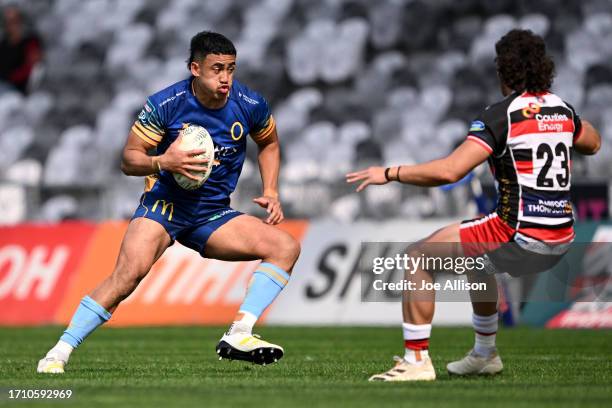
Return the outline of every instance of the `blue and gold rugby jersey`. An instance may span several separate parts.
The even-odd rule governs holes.
[[[181,129],[188,124],[194,124],[206,128],[212,137],[215,145],[215,163],[209,179],[199,189],[190,191],[180,188],[170,172],[163,171],[157,176],[147,176],[145,184],[145,191],[161,190],[179,198],[228,205],[231,192],[235,189],[246,155],[246,138],[249,134],[257,142],[263,141],[272,135],[276,125],[268,104],[262,96],[237,81],[233,82],[227,102],[221,109],[210,109],[202,105],[192,93],[191,77],[154,94],[149,97],[132,128],[133,132],[157,150],[157,154],[163,154],[176,139]]]

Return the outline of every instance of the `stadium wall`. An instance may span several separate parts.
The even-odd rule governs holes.
[[[112,221],[99,223],[83,222],[68,222],[50,225],[27,224],[0,228],[0,326],[67,324],[81,297],[92,290],[113,268],[127,222]],[[282,227],[302,242],[302,252],[289,285],[263,317],[266,324],[285,325],[393,325],[402,320],[399,302],[362,302],[358,265],[364,255],[362,241],[414,242],[450,221],[446,220],[410,222],[406,221],[368,222],[341,224],[330,221],[294,221],[283,222]],[[120,307],[108,324],[116,326],[147,325],[212,325],[227,324],[236,312],[257,262],[225,262],[201,258],[197,253],[177,243],[170,247],[137,289]],[[470,324],[471,306],[462,302],[438,302],[435,324],[460,325]],[[532,312],[526,316],[526,321],[542,325],[572,305],[567,304],[543,314],[541,306],[535,309],[539,314],[537,320]],[[605,309],[592,319],[595,327],[610,327],[610,310]],[[581,227],[583,234],[597,237],[598,231],[609,231],[609,226],[595,224]],[[549,327],[563,326],[558,317]]]

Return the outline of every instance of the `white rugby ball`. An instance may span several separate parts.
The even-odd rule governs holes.
[[[187,190],[194,190],[202,186],[209,177],[213,169],[214,153],[215,149],[213,139],[207,130],[202,126],[190,124],[186,128],[182,130],[182,138],[178,147],[184,151],[199,149],[205,149],[205,152],[194,157],[209,160],[206,164],[197,165],[207,168],[205,172],[199,172],[189,171],[189,173],[199,178],[198,182],[178,173],[173,173],[175,181],[183,188]]]

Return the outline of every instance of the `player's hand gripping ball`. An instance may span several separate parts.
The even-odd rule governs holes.
[[[193,180],[179,173],[173,173],[174,178],[181,187],[187,190],[194,190],[202,186],[209,177],[213,169],[214,155],[215,147],[211,136],[205,128],[197,125],[188,125],[182,132],[182,137],[178,146],[181,150],[186,151],[197,149],[205,149],[204,153],[194,156],[195,158],[209,160],[202,166],[206,167],[206,171],[200,172],[189,172],[198,178],[198,180]]]

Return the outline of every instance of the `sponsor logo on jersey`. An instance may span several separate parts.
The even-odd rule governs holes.
[[[241,92],[239,92],[239,97],[246,101],[247,102],[254,105],[258,105],[260,103],[256,100],[251,98],[246,95],[245,95]]]
[[[557,217],[565,217],[572,214],[572,206],[569,200],[562,199],[560,200],[547,200],[537,199],[539,200],[526,201],[524,205],[524,214],[530,216]]]
[[[559,122],[569,121],[568,115],[556,113],[552,114],[539,114],[539,113],[534,116],[538,123],[538,130],[544,132],[563,132],[563,123]]]
[[[237,121],[232,124],[230,131],[231,136],[234,141],[239,141],[242,137],[244,133],[244,129],[242,124],[238,121]]]
[[[476,120],[472,122],[470,126],[469,131],[474,132],[482,131],[485,130],[485,125],[482,121]]]
[[[239,153],[239,149],[237,147],[227,146],[221,146],[215,143],[215,159],[213,165],[216,166],[220,165],[224,158],[225,159],[230,158],[235,155]]]
[[[215,157],[223,158],[232,156],[233,155],[237,153],[238,153],[239,149],[235,147],[215,145]]]
[[[569,120],[568,116],[564,114],[555,113],[553,114],[536,114],[535,117],[537,121],[547,122],[560,121],[565,121]]]
[[[522,115],[527,118],[531,119],[532,118],[541,111],[541,107],[538,103],[530,102],[528,106],[522,109]]]
[[[173,96],[166,99],[159,104],[159,107],[163,107],[166,104],[170,102],[175,100],[178,97],[186,93],[186,91],[184,90],[177,93]]]
[[[148,121],[148,119],[152,116],[155,111],[155,107],[148,99],[138,116],[138,119],[142,122]]]

